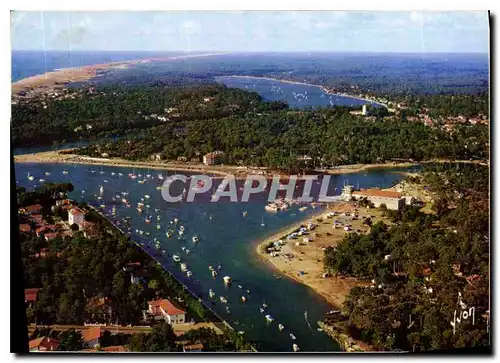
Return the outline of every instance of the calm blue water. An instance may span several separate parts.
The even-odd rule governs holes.
[[[214,309],[237,329],[245,331],[248,339],[257,342],[258,351],[291,351],[293,342],[289,337],[290,332],[294,334],[302,351],[338,351],[338,346],[322,332],[318,332],[316,323],[332,307],[311,289],[279,275],[266,263],[260,260],[255,252],[256,243],[267,235],[272,234],[314,212],[310,207],[305,213],[294,208],[288,213],[269,214],[264,211],[264,196],[260,196],[251,203],[181,203],[169,204],[162,199],[156,187],[162,184],[156,177],[160,170],[134,169],[137,174],[152,174],[152,178],[141,184],[127,176],[132,170],[126,168],[110,167],[100,167],[84,165],[36,164],[15,164],[17,185],[32,188],[40,178],[55,182],[69,181],[76,186],[70,197],[76,200],[83,200],[98,207],[97,195],[100,185],[104,186],[105,213],[109,213],[114,204],[117,211],[116,220],[130,215],[134,241],[142,242],[153,251],[153,237],[161,240],[161,248],[165,250],[163,265],[209,303],[208,290],[213,289],[216,295]],[[362,187],[387,187],[402,178],[401,174],[382,170],[375,170],[365,174],[336,175],[331,178],[329,195],[338,193],[333,188],[341,188],[346,178],[352,184]],[[179,240],[177,234],[169,240],[165,234],[175,216],[180,219],[179,225],[185,226],[185,240]],[[150,214],[154,217],[151,225],[145,222],[146,212],[141,214],[134,208],[146,194],[151,197],[143,202],[150,205]],[[171,258],[176,252],[194,274],[188,279]],[[274,323],[268,324],[258,308],[265,302],[268,306],[268,311],[275,319]],[[130,193],[127,197],[133,208],[127,208],[121,201],[111,199],[125,191]],[[222,266],[216,279],[212,278],[208,266]],[[221,278],[226,275],[231,276],[234,281],[231,287],[225,287]],[[231,314],[226,314],[225,305],[218,302],[221,295],[227,299]],[[142,236],[135,233],[136,229],[150,232],[151,236]],[[161,216],[159,231],[156,227],[156,215]],[[188,256],[182,251],[181,245],[192,251]],[[195,233],[201,241],[196,244],[191,240]],[[283,324],[286,329],[280,334],[277,323]],[[36,177],[34,181],[28,181],[27,172]],[[249,297],[245,305],[240,300],[242,295]],[[248,211],[247,218],[242,215],[244,210]],[[61,174],[64,169],[70,172],[66,175]],[[303,315],[307,310],[308,322]],[[260,226],[263,219],[266,227]],[[243,291],[236,286],[243,285]],[[51,172],[49,177],[44,172]],[[248,295],[246,289],[252,291]]]
[[[361,107],[364,104],[371,105],[378,107],[379,105],[370,101],[363,100],[355,98],[337,95],[327,93],[318,86],[302,84],[295,84],[274,80],[258,78],[236,77],[231,77],[215,77],[216,81],[230,87],[242,89],[257,92],[267,101],[285,101],[292,108],[322,107],[337,106],[357,106]]]

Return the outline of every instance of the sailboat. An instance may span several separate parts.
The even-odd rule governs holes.
[[[262,216],[261,226],[264,227],[265,226],[264,219]]]
[[[100,191],[100,195],[103,195],[104,191],[104,188],[101,184],[100,188],[99,193]]]

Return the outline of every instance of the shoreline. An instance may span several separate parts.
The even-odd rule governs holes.
[[[46,151],[31,153],[14,155],[14,163],[54,163],[71,164],[94,165],[101,165],[128,168],[147,168],[151,169],[205,173],[209,173],[217,175],[217,177],[225,177],[231,175],[235,175],[236,179],[240,180],[250,175],[277,176],[284,178],[290,176],[286,172],[272,171],[264,167],[245,167],[233,165],[224,165],[210,166],[200,163],[189,164],[170,161],[161,162],[155,161],[133,161],[120,158],[95,158],[73,154],[60,154],[60,152],[71,150],[75,148],[69,148],[52,151]],[[349,174],[367,172],[372,169],[386,169],[409,168],[427,164],[438,163],[446,163],[453,162],[460,163],[479,164],[483,166],[490,166],[480,161],[460,160],[451,161],[447,160],[429,160],[431,161],[413,162],[386,163],[376,164],[354,164],[338,166],[332,169],[317,169],[314,171],[328,175]]]
[[[327,94],[332,95],[340,96],[369,102],[372,104],[376,104],[388,108],[388,106],[382,103],[374,101],[369,99],[351,95],[343,93],[338,93],[332,92],[326,88],[327,86],[313,84],[304,82],[288,80],[279,79],[271,77],[261,76],[248,76],[230,75],[228,76],[216,76],[219,77],[235,78],[256,79],[261,79],[274,81],[292,84],[303,85],[311,86],[319,88]]]
[[[340,309],[341,305],[338,298],[332,298],[332,296],[324,291],[313,283],[309,283],[300,278],[296,275],[285,270],[271,257],[266,253],[262,251],[262,247],[272,241],[276,241],[281,239],[285,239],[284,237],[298,230],[301,226],[305,225],[309,222],[315,222],[316,218],[321,218],[325,219],[326,214],[328,214],[330,209],[328,206],[322,206],[321,209],[306,216],[302,219],[288,226],[283,228],[278,231],[259,240],[254,242],[255,251],[259,259],[265,263],[270,268],[276,271],[281,275],[294,281],[310,288],[317,294],[326,300],[328,304],[332,305],[335,309]]]
[[[220,53],[211,53],[189,54],[176,56],[154,57],[110,62],[108,63],[93,64],[76,67],[59,68],[54,70],[26,77],[11,83],[12,96],[18,96],[21,91],[29,92],[31,95],[44,90],[50,90],[56,88],[63,88],[72,83],[83,82],[96,78],[100,76],[99,72],[115,68],[121,68],[128,67],[133,65],[153,62],[170,61],[192,58],[225,55],[229,54],[227,51]]]

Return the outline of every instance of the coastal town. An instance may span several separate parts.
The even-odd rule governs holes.
[[[54,321],[42,313],[42,300],[47,292],[44,284],[38,287],[29,287],[24,290],[26,308],[28,313],[28,331],[30,335],[29,349],[34,352],[51,351],[58,351],[60,346],[72,344],[71,350],[77,350],[83,352],[123,352],[130,351],[129,344],[134,335],[154,333],[155,326],[162,322],[171,325],[175,349],[185,352],[200,352],[205,349],[199,338],[190,340],[187,333],[199,330],[222,336],[228,328],[217,317],[212,321],[202,318],[185,308],[186,301],[179,296],[167,298],[157,294],[154,299],[147,301],[141,311],[138,305],[136,324],[118,325],[119,313],[115,299],[109,295],[97,295],[84,297],[87,302],[78,321],[64,321],[63,317]],[[23,249],[26,263],[34,266],[53,261],[66,261],[70,252],[72,243],[82,237],[90,242],[103,238],[111,232],[104,226],[108,223],[94,207],[79,204],[64,197],[71,187],[60,185],[49,190],[51,203],[27,205],[18,209],[19,229],[25,244],[36,242],[29,249],[27,244]],[[157,274],[143,259],[124,263],[118,271],[133,286],[150,286]],[[112,345],[112,342],[128,342],[128,344]],[[43,195],[39,195],[40,199],[47,200]],[[111,233],[123,233],[119,230]]]
[[[491,351],[490,230],[490,106],[488,32],[479,33],[488,23],[489,14],[478,12],[435,14],[422,12],[378,13],[284,12],[199,12],[173,13],[154,11],[128,17],[120,13],[41,12],[12,12],[11,144],[14,175],[12,182],[14,228],[11,233],[11,275],[12,315],[11,351],[18,353],[63,353],[108,354],[127,353],[305,353],[376,352],[401,353]],[[424,54],[408,29],[425,23],[429,41]],[[66,37],[52,37],[55,32],[83,38],[63,50],[49,50]],[[249,31],[226,31],[220,40],[212,29],[239,29],[258,20],[259,37]],[[107,32],[78,34],[80,24],[92,24]],[[141,49],[126,51],[92,50],[104,44]],[[460,34],[449,23],[474,27]],[[43,48],[30,36],[40,31],[43,35]],[[383,34],[388,47],[371,33]],[[300,27],[300,36],[289,31]]]

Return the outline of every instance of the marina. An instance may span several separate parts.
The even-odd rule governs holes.
[[[96,167],[85,165],[64,165],[69,173],[63,175],[59,164],[26,164],[16,164],[16,175],[32,175],[36,178],[46,173],[55,176],[48,181],[71,181],[76,188],[69,196],[77,201],[83,199],[120,223],[126,232],[164,267],[188,287],[217,313],[222,315],[237,330],[244,331],[248,339],[256,342],[256,348],[260,351],[291,351],[290,336],[275,334],[279,327],[270,328],[266,319],[256,320],[254,314],[260,315],[259,309],[271,316],[273,320],[293,331],[302,351],[329,351],[338,350],[338,346],[325,334],[309,327],[304,320],[295,318],[307,310],[311,321],[320,320],[325,312],[331,310],[331,305],[310,289],[287,279],[277,278],[271,267],[261,261],[255,253],[255,244],[265,236],[291,224],[296,223],[313,212],[313,208],[297,213],[300,206],[292,204],[287,212],[267,213],[263,207],[267,204],[263,195],[260,202],[244,203],[195,203],[165,203],[156,187],[163,182],[156,177],[146,178],[144,184],[135,183],[125,168],[103,166],[103,174],[92,172]],[[402,175],[385,171],[375,171],[367,176],[363,174],[349,174],[349,180],[359,179],[360,185],[385,187],[400,179]],[[141,217],[141,213],[120,200],[116,195],[122,196],[130,204],[141,203],[147,219],[158,220],[161,230]],[[19,186],[34,187],[37,182],[18,176]],[[344,176],[335,176],[331,186],[333,192],[336,185],[342,185]],[[226,283],[219,277],[220,273],[229,278]],[[292,305],[282,303],[291,299],[296,302]],[[100,193],[105,178],[109,181]],[[230,220],[234,222],[221,224],[220,220]],[[149,195],[147,204],[140,200]],[[143,170],[138,170],[134,173],[148,174]],[[185,238],[184,233],[189,233],[192,237]],[[243,299],[240,291],[247,291]],[[193,242],[194,235],[201,241]],[[131,227],[125,228],[125,219]],[[208,217],[208,207],[213,218]],[[264,215],[266,228],[262,227]]]

